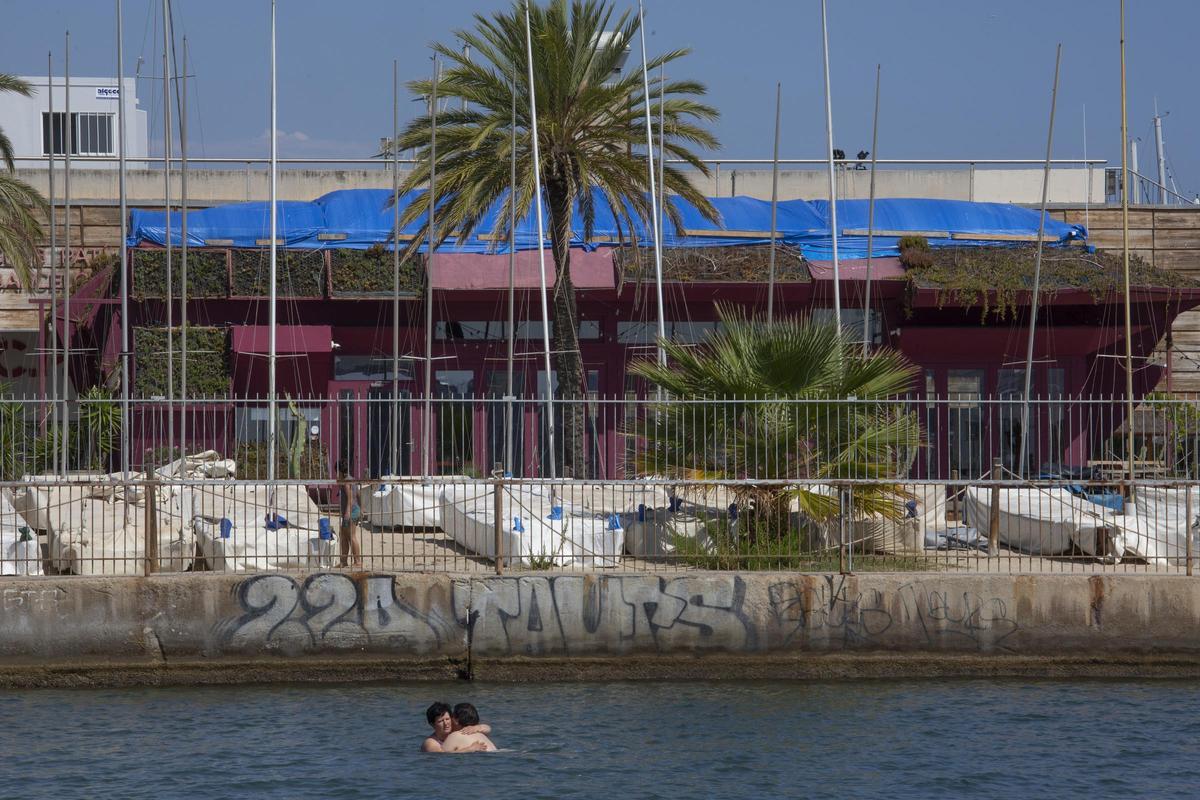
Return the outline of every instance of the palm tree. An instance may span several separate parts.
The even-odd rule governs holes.
[[[38,261],[38,247],[44,234],[37,217],[38,212],[45,213],[49,207],[43,197],[30,185],[15,177],[15,164],[12,143],[0,127],[0,156],[4,163],[4,169],[0,170],[0,254],[13,269],[22,286],[28,287],[31,283],[32,265]],[[0,92],[14,92],[27,97],[32,95],[34,90],[29,83],[11,75],[0,74]]]
[[[514,201],[521,219],[539,194],[547,207],[555,272],[553,300],[554,345],[559,397],[567,401],[585,397],[586,383],[578,343],[576,300],[569,270],[571,237],[592,240],[597,204],[606,203],[615,213],[622,243],[634,232],[635,223],[651,219],[644,121],[644,93],[640,69],[618,74],[619,65],[638,32],[638,18],[627,11],[614,19],[613,8],[601,0],[551,0],[546,6],[529,6],[542,171],[541,187],[534,187],[524,3],[490,17],[475,14],[475,29],[456,31],[456,37],[471,48],[471,58],[443,44],[434,47],[449,67],[439,79],[438,96],[449,100],[449,108],[437,112],[437,238],[473,236],[486,212],[500,202],[491,234],[494,242],[507,242],[509,216],[514,197],[510,195],[511,113],[516,94],[518,178]],[[696,81],[679,80],[650,86],[651,114],[657,119],[661,98],[667,133],[665,153],[707,176],[708,170],[691,148],[715,148],[718,140],[702,126],[718,116],[717,110],[696,100],[706,89]],[[395,146],[418,149],[417,166],[404,182],[402,192],[428,184],[431,119],[426,115],[408,124]],[[569,468],[576,477],[586,476],[588,460],[584,451],[584,408],[578,402],[569,403],[563,430]],[[665,187],[715,221],[717,213],[680,168],[670,164],[664,174]],[[676,50],[648,60],[650,71],[686,55],[688,50]],[[423,217],[427,203],[413,203],[402,214],[402,226]],[[417,80],[408,85],[416,95],[430,96],[432,80]],[[572,230],[572,208],[578,208],[583,230]],[[669,204],[666,213],[678,225],[679,211]],[[424,226],[411,247],[425,238]]]
[[[665,341],[669,367],[648,359],[635,362],[630,371],[664,390],[672,399],[653,405],[650,418],[627,434],[646,440],[636,465],[639,472],[693,480],[736,480],[744,482],[738,504],[758,510],[758,522],[776,534],[794,499],[805,516],[819,522],[839,515],[839,496],[820,487],[834,480],[861,478],[880,480],[899,478],[921,441],[916,415],[888,399],[910,391],[918,370],[894,349],[863,354],[860,341],[835,325],[801,318],[779,319],[769,323],[722,305],[719,329],[697,346]],[[852,494],[853,512],[895,518],[903,513],[903,493],[886,484],[857,486]]]

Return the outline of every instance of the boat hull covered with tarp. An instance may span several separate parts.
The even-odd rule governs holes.
[[[373,483],[360,489],[359,504],[365,521],[377,528],[393,529],[397,528],[436,529],[442,527],[442,494],[445,487],[451,484],[470,480],[464,476],[440,476],[434,479],[420,481],[392,476],[384,476],[379,483]]]
[[[198,485],[191,489],[191,522],[199,548],[209,568],[215,571],[240,571],[306,569],[332,566],[333,542],[330,528],[322,539],[319,510],[302,485],[232,484]],[[287,524],[279,523],[280,516]]]
[[[1120,532],[1120,517],[1113,515],[1106,509],[1066,490],[1030,487],[1024,488],[1002,489],[998,491],[999,521],[999,541],[1010,548],[1034,555],[1063,555],[1075,550],[1087,556],[1108,555],[1105,542],[1110,541]],[[992,490],[988,488],[967,487],[963,506],[966,523],[985,534],[989,530],[990,524]]]
[[[518,485],[506,485],[501,494],[500,554],[508,565],[528,567],[545,565],[564,566],[609,567],[618,565],[624,545],[624,533],[618,519],[565,507],[555,520],[550,496],[530,487]],[[495,561],[497,553],[497,537],[495,515],[495,489],[487,484],[450,484],[443,492],[442,528],[447,535],[470,552]]]
[[[1197,553],[1197,537],[1198,529],[1196,515],[1200,513],[1200,489],[1137,488],[1133,501],[1125,504],[1125,514],[1114,517],[1120,528],[1120,535],[1117,541],[1122,556],[1128,558],[1142,558],[1157,564],[1177,564],[1186,561],[1188,536],[1193,537],[1193,553]],[[1191,519],[1188,518],[1188,496],[1191,492]]]

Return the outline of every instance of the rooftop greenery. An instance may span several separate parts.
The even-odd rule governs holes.
[[[686,282],[765,282],[769,276],[770,245],[726,246],[664,248],[662,254],[664,280]],[[624,246],[615,249],[615,261],[625,280],[653,280],[655,273],[655,256],[653,247]],[[777,282],[811,282],[811,277],[800,249],[777,243],[775,265]]]
[[[912,289],[932,289],[938,291],[939,307],[982,307],[984,320],[990,314],[1001,320],[1014,314],[1024,302],[1018,303],[1019,295],[1032,291],[1036,254],[1036,245],[947,247],[931,248],[923,237],[906,237],[900,240],[901,262],[906,270],[906,279]],[[1074,289],[1088,291],[1097,303],[1113,292],[1119,292],[1123,285],[1123,261],[1121,253],[1108,251],[1089,252],[1081,247],[1048,246],[1043,249],[1040,289],[1043,298],[1053,297],[1059,290]],[[1155,267],[1136,255],[1130,254],[1130,283],[1135,286],[1163,288],[1192,288],[1200,285],[1185,274]]]

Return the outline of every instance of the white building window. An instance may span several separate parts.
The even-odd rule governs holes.
[[[73,126],[71,155],[109,156],[115,153],[114,114],[110,113],[80,112],[71,114]],[[49,155],[53,143],[53,154],[65,156],[66,148],[65,112],[54,112],[52,125],[50,112],[42,112],[42,155]]]

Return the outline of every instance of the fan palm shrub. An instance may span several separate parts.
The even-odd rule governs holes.
[[[910,391],[918,370],[894,349],[865,354],[855,337],[831,324],[804,318],[783,318],[770,323],[722,305],[719,328],[698,346],[666,341],[667,365],[649,359],[635,362],[630,370],[663,392],[662,399],[651,404],[649,418],[627,433],[644,441],[635,458],[638,472],[690,480],[738,481],[734,495],[752,519],[746,531],[778,535],[787,524],[793,503],[806,518],[826,522],[842,513],[842,502],[850,502],[852,515],[880,514],[893,519],[903,516],[905,495],[888,481],[902,477],[921,440],[917,416],[894,398]],[[852,493],[839,493],[828,488],[848,479],[868,479],[877,483],[856,485]]]

